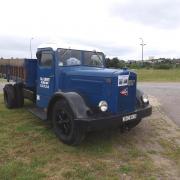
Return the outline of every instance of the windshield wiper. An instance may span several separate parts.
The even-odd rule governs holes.
[[[69,48],[70,49],[66,49],[64,53],[63,51],[63,54],[60,54],[61,58],[63,58],[70,50],[70,52],[73,51]]]

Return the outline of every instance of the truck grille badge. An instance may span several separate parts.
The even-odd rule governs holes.
[[[126,89],[122,89],[120,92],[121,95],[124,96],[128,96],[128,88],[124,88]]]

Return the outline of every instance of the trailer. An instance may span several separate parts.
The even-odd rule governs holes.
[[[0,76],[7,79],[8,82],[14,82],[5,85],[4,90],[4,102],[7,108],[18,108],[23,107],[25,97],[34,102],[34,106],[30,111],[45,121],[51,123],[55,133],[60,140],[66,144],[73,145],[79,144],[84,138],[87,132],[106,128],[116,128],[131,129],[141,122],[143,118],[151,115],[152,111],[152,107],[149,103],[148,97],[141,91],[137,89],[137,74],[125,68],[123,69],[109,69],[105,67],[105,55],[101,52],[61,48],[56,48],[45,45],[47,46],[42,46],[37,49],[37,59],[20,59],[0,60]]]

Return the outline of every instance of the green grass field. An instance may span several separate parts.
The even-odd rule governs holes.
[[[138,69],[140,70],[135,70],[135,72],[137,72],[138,77],[138,81],[147,82],[180,82],[180,69],[161,70],[145,69]]]
[[[163,70],[147,69],[136,69],[132,71],[135,71],[137,73],[138,77],[138,81],[145,82],[180,82],[180,69],[175,69]],[[7,80],[0,78],[0,82],[4,82]]]
[[[180,149],[175,141],[175,137],[170,138],[162,136],[162,132],[170,134],[166,128],[167,126],[163,120],[157,117],[153,119],[146,120],[137,127],[129,132],[123,134],[118,130],[98,132],[89,134],[84,142],[79,147],[73,147],[62,144],[56,137],[50,127],[43,122],[42,122],[26,110],[26,106],[30,103],[26,102],[25,108],[21,109],[9,110],[4,107],[2,95],[0,95],[0,179],[4,180],[19,179],[17,180],[26,179],[38,180],[41,179],[79,179],[92,180],[96,179],[104,180],[112,179],[116,180],[123,179],[145,179],[149,180],[164,179],[169,179],[172,175],[176,178],[180,164]],[[165,164],[159,164],[156,162],[158,158],[165,159]],[[161,124],[160,127],[156,124]],[[173,167],[172,173],[170,172]]]

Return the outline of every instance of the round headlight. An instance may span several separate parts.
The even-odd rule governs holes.
[[[108,105],[106,101],[100,101],[98,107],[99,105],[100,110],[103,112],[107,111],[108,107]]]
[[[143,95],[142,98],[142,99],[145,104],[149,103],[149,100],[147,95]]]

